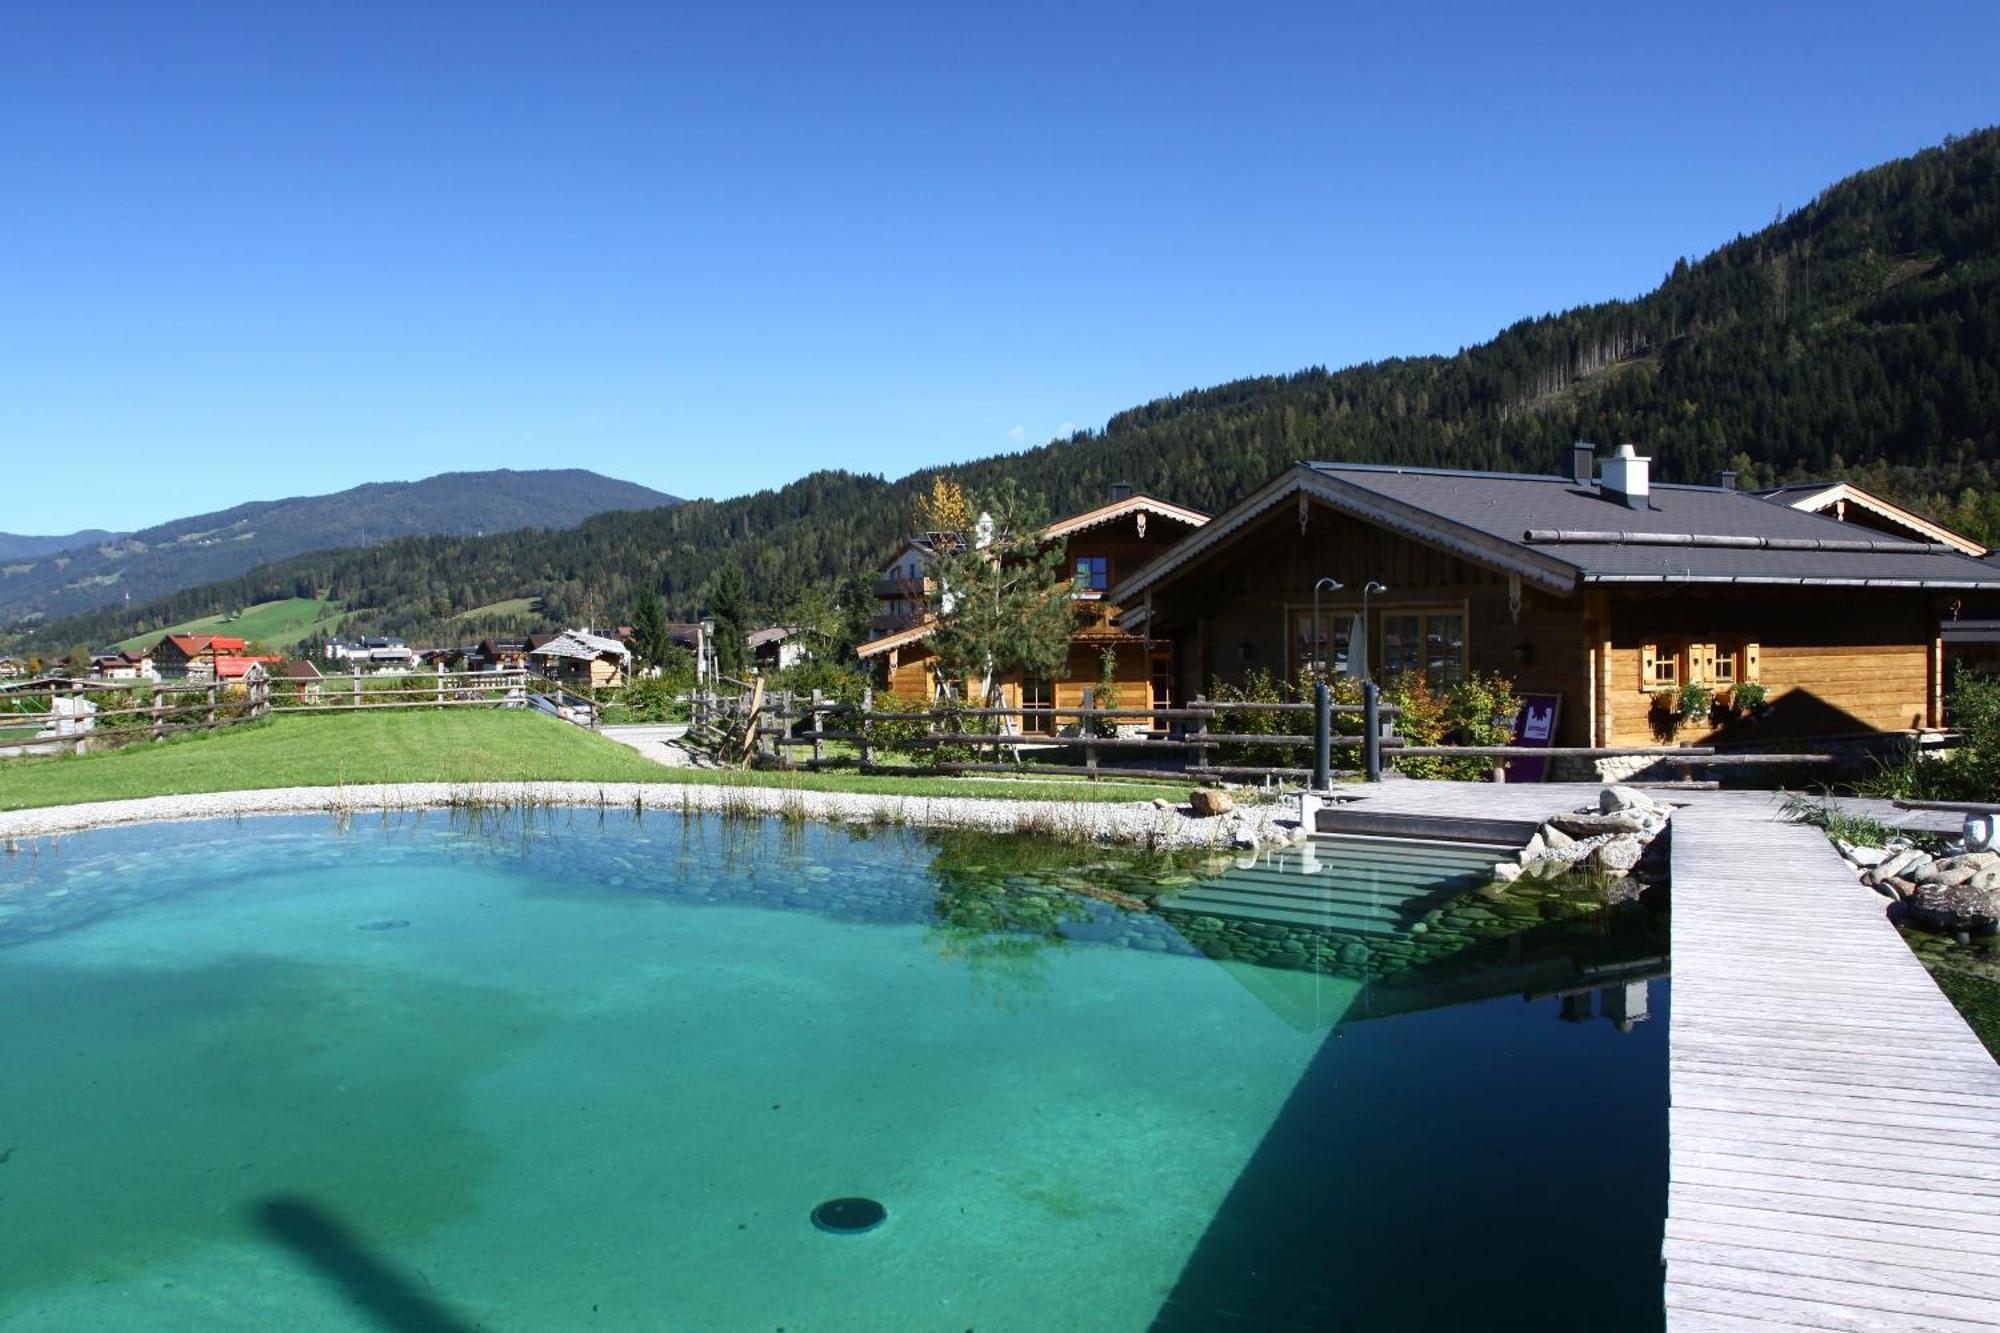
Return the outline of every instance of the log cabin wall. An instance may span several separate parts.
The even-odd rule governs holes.
[[[1465,615],[1467,668],[1477,674],[1500,673],[1524,693],[1555,694],[1563,698],[1558,738],[1564,744],[1587,744],[1591,726],[1590,657],[1584,622],[1586,596],[1560,596],[1531,587],[1521,587],[1518,612],[1512,607],[1507,576],[1313,502],[1302,532],[1296,506],[1283,504],[1155,590],[1156,635],[1174,640],[1176,683],[1184,698],[1212,691],[1217,683],[1238,684],[1259,669],[1278,676],[1295,676],[1299,663],[1289,635],[1293,614],[1311,611],[1315,581],[1335,577],[1347,586],[1323,599],[1328,628],[1356,614],[1362,585],[1374,578],[1388,585],[1389,593],[1370,598],[1370,663],[1382,665],[1381,615],[1415,608],[1458,609]]]
[[[1926,727],[1940,723],[1941,653],[1937,632],[1941,607],[1936,596],[1916,590],[1745,586],[1616,591],[1609,594],[1608,661],[1604,675],[1605,745],[1640,745],[1672,742],[1733,744]],[[1722,717],[1665,729],[1644,676],[1646,660],[1673,654],[1678,679],[1689,679],[1691,644],[1705,669],[1708,657],[1735,655],[1736,676],[1758,680],[1769,696],[1763,716]]]

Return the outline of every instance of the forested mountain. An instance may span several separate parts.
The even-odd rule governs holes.
[[[32,557],[70,550],[77,547],[109,540],[123,535],[100,529],[89,529],[67,534],[43,536],[0,532],[0,561],[10,561],[22,557]]]
[[[581,469],[445,473],[415,482],[370,483],[333,494],[253,502],[124,534],[84,533],[66,547],[0,555],[0,625],[62,616],[112,604],[147,604],[163,595],[224,579],[301,552],[354,547],[417,534],[472,534],[528,527],[566,528],[594,514],[674,504],[675,497]]]
[[[1985,131],[1848,178],[1784,219],[1694,262],[1680,260],[1651,294],[1529,319],[1459,353],[1246,380],[1157,401],[1117,415],[1101,431],[948,469],[973,489],[1013,478],[1061,513],[1099,501],[1114,480],[1216,511],[1300,457],[1554,472],[1572,440],[1639,443],[1662,480],[1705,480],[1733,465],[1747,485],[1842,474],[1992,541],[2000,529],[2000,131]],[[539,597],[542,623],[617,619],[650,583],[679,615],[696,612],[715,570],[740,567],[755,603],[774,612],[810,584],[870,570],[893,554],[928,471],[897,481],[830,471],[745,498],[594,518],[572,532],[417,538],[284,561],[218,586],[182,593],[136,613],[102,614],[47,628],[43,643],[98,642],[221,607],[298,594],[330,594],[381,627],[452,640],[480,627],[458,613],[511,598]]]

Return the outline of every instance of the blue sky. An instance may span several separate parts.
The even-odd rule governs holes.
[[[1839,176],[1999,119],[2000,5],[1627,6],[1041,5],[900,7],[623,4],[367,4],[14,5],[0,11],[0,452],[43,462],[0,485],[0,530],[128,528],[242,501],[460,469],[583,465],[683,495],[735,495],[828,466],[892,474],[1041,442],[1152,397],[1252,374],[1456,349],[1531,313],[1648,290],[1671,266],[1802,203]]]

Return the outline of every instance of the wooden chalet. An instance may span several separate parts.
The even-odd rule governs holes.
[[[1753,491],[1758,498],[1804,511],[1821,514],[1863,529],[1948,546],[1970,557],[1981,558],[1991,553],[1983,544],[1854,484],[1842,481],[1824,481],[1795,484]]]
[[[228,636],[171,634],[163,637],[152,649],[153,668],[162,679],[215,679],[216,663],[220,657],[242,654],[246,646],[245,640]]]
[[[1077,625],[1065,674],[1053,680],[1023,680],[1014,672],[996,680],[1002,706],[1021,708],[1023,731],[1049,731],[1053,722],[1036,709],[1081,707],[1103,679],[1103,651],[1108,647],[1115,653],[1115,678],[1121,708],[1167,707],[1174,696],[1173,644],[1124,629],[1118,623],[1119,606],[1108,594],[1116,582],[1153,560],[1208,521],[1206,514],[1120,486],[1105,505],[1051,523],[1042,533],[1043,541],[1063,544],[1066,564],[1076,578]],[[879,581],[877,591],[885,609],[875,623],[887,632],[856,649],[863,662],[878,663],[888,692],[899,699],[928,702],[957,687],[943,679],[928,640],[936,625],[937,581],[933,574],[932,538],[918,538],[901,552]]]
[[[539,666],[543,675],[561,684],[579,688],[620,686],[626,683],[630,672],[631,650],[621,641],[581,630],[569,630],[544,640],[529,650],[528,657]]]
[[[1504,674],[1523,692],[1560,697],[1557,744],[1616,746],[1708,742],[1724,744],[1921,729],[1942,724],[1944,621],[1966,598],[2000,593],[2000,570],[1945,542],[1883,532],[1723,486],[1651,484],[1648,462],[1627,445],[1602,460],[1580,443],[1569,476],[1466,472],[1335,463],[1298,463],[1112,589],[1127,628],[1171,647],[1173,690],[1187,696],[1260,669],[1287,678],[1317,657],[1338,665],[1359,647],[1375,680],[1417,671],[1439,686],[1472,672]],[[1707,686],[1721,704],[1711,715],[1678,721],[1667,704],[1688,681]],[[1738,685],[1755,681],[1766,696],[1757,708],[1729,708]],[[1345,586],[1325,594],[1320,628],[1314,628],[1313,586],[1325,577]],[[1372,581],[1386,586],[1362,610],[1362,590]]]

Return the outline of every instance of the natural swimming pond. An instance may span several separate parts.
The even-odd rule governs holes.
[[[1493,888],[1490,849],[1417,849],[1360,838],[1206,864],[1154,862],[1017,838],[590,811],[495,815],[275,818],[96,831],[0,857],[0,1327],[18,1329],[1262,1330],[1631,1330],[1658,1327],[1666,1159],[1666,911],[1651,900],[1609,904],[1590,886]]]

